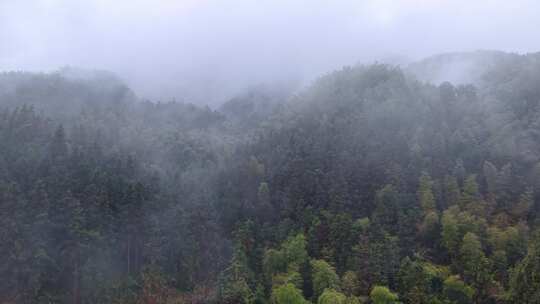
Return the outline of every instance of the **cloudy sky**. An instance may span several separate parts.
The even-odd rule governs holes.
[[[486,49],[496,49],[520,53],[540,51],[540,2],[534,0],[284,0],[0,0],[0,70],[50,71],[66,65],[94,69],[105,69],[117,73],[134,88],[139,95],[154,99],[182,98],[196,102],[213,103],[246,86],[262,83],[303,82],[317,74],[349,64],[379,60],[402,62],[441,52]]]

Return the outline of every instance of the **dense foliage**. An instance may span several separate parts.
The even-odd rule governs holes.
[[[0,273],[0,303],[321,303],[540,303],[540,229],[540,54],[520,55],[497,53],[474,53],[431,58],[404,69],[380,64],[347,68],[325,75],[303,91],[287,98],[278,90],[255,88],[214,110],[181,102],[154,103],[137,99],[132,92],[111,74],[67,69],[52,74],[6,73],[0,75]],[[428,82],[427,75],[439,74],[445,64],[455,64],[463,55],[469,65],[482,58],[465,84]]]

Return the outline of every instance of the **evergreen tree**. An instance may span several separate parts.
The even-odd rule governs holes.
[[[515,269],[512,271],[510,280],[509,303],[540,303],[540,284],[537,278],[540,273],[540,238],[538,233],[535,233],[535,236],[524,259],[516,265]]]
[[[419,180],[419,184],[417,194],[420,205],[424,213],[425,214],[436,210],[435,198],[432,191],[433,182],[428,174],[424,172],[421,176]]]
[[[420,304],[425,303],[429,303],[429,293],[428,286],[430,282],[428,278],[424,273],[424,270],[421,264],[406,257],[402,261],[398,275],[398,290],[404,303],[416,303]]]
[[[460,200],[461,193],[460,192],[459,186],[455,177],[446,175],[444,181],[444,191],[445,203],[445,207],[450,207],[457,204]]]
[[[446,298],[452,303],[459,304],[470,304],[474,303],[473,300],[473,296],[475,292],[474,288],[470,287],[462,281],[456,276],[451,276],[444,281],[444,294]]]
[[[474,233],[469,232],[464,236],[460,251],[461,264],[463,268],[463,274],[466,282],[475,287],[478,293],[476,299],[482,299],[488,295],[482,294],[480,292],[487,290],[487,286],[491,281],[491,274],[490,272],[491,266],[483,251],[480,241]]]

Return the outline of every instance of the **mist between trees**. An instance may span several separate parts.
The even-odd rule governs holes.
[[[537,232],[540,195],[540,54],[521,55],[496,52],[442,54],[402,67],[384,64],[358,65],[327,73],[302,90],[289,90],[282,86],[253,86],[214,109],[183,102],[153,102],[140,99],[112,73],[67,68],[51,73],[6,72],[0,75],[0,278],[0,303],[377,303],[540,303],[538,276],[540,272],[540,239]]]

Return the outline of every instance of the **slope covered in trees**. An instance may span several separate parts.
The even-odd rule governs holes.
[[[379,64],[344,68],[323,76],[293,97],[278,90],[255,88],[214,110],[178,102],[156,103],[138,100],[128,88],[108,74],[87,74],[68,70],[53,74],[8,73],[0,75],[0,198],[1,272],[0,299],[2,303],[494,303],[540,303],[537,278],[540,274],[538,224],[540,187],[540,55],[516,55],[493,52],[439,56],[402,68]],[[467,85],[435,80],[445,65],[457,65],[460,60],[476,67]]]

